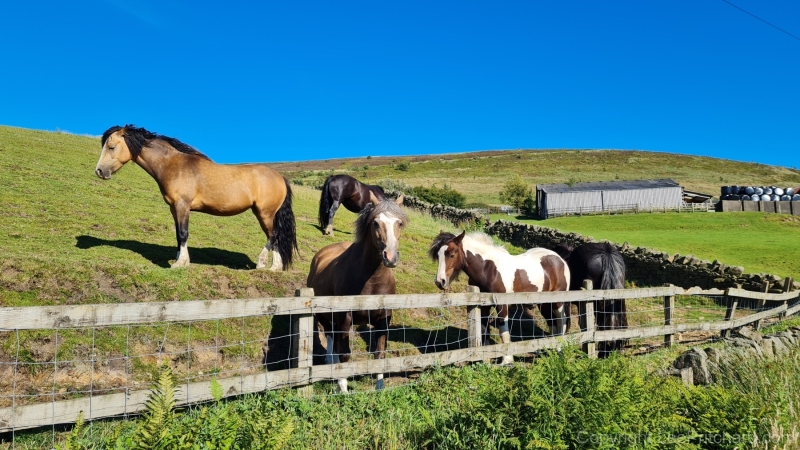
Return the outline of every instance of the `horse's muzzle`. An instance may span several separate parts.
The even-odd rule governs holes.
[[[111,175],[110,170],[106,172],[99,168],[96,168],[95,172],[98,177],[102,179],[107,180],[111,178]]]
[[[435,284],[440,290],[444,290],[448,289],[449,285],[449,283],[445,280],[435,279]]]
[[[382,252],[383,261],[384,265],[389,268],[393,268],[396,267],[399,261],[400,253],[396,252],[390,256],[386,250]]]

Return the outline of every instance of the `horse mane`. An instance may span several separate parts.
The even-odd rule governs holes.
[[[144,128],[138,127],[132,124],[126,124],[124,127],[116,126],[111,127],[102,134],[101,147],[104,146],[107,140],[114,132],[122,130],[126,145],[134,158],[138,157],[143,147],[147,146],[152,141],[157,139],[165,142],[180,152],[185,154],[197,156],[210,161],[210,158],[193,147],[180,141],[180,140],[148,131]]]
[[[438,253],[441,247],[445,245],[457,236],[453,234],[448,232],[442,231],[438,234],[429,248],[428,253],[429,257],[434,261],[438,261]]]
[[[560,243],[554,246],[553,246],[551,250],[558,254],[560,257],[566,261],[568,260],[574,250],[573,246],[567,243]]]
[[[409,221],[407,216],[402,210],[399,205],[392,200],[384,200],[375,205],[369,203],[360,213],[355,223],[356,229],[355,238],[355,242],[361,242],[368,235],[371,224],[377,216],[383,213],[400,219],[406,225]]]

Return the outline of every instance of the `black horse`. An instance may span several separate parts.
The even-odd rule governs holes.
[[[370,191],[374,194],[378,201],[384,201],[386,196],[382,188],[378,186],[364,184],[349,175],[331,175],[325,181],[323,186],[319,205],[318,220],[324,234],[333,235],[333,217],[341,204],[351,212],[360,213],[370,201]]]
[[[567,244],[558,244],[552,249],[566,261],[571,273],[570,290],[581,290],[583,280],[588,279],[592,280],[594,288],[607,289],[623,289],[625,285],[625,265],[623,257],[615,245],[607,243],[585,243],[575,248]],[[623,329],[628,327],[626,307],[624,298],[616,300],[605,300],[596,302],[595,307],[596,326],[598,330]],[[598,352],[600,357],[606,357],[613,351],[622,349],[626,345],[626,340],[617,340],[598,343]]]

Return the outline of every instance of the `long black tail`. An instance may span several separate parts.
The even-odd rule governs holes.
[[[601,254],[602,268],[601,289],[623,289],[625,285],[625,264],[622,255],[609,245]],[[598,311],[598,329],[624,329],[628,328],[626,305],[624,299],[615,299],[602,302],[602,311]],[[601,357],[606,357],[611,352],[621,350],[627,344],[627,340],[605,341],[598,348]]]
[[[324,230],[327,228],[329,220],[329,211],[332,204],[331,195],[329,191],[329,186],[332,176],[329,176],[325,181],[323,185],[319,205],[318,216],[318,220],[320,227]]]
[[[293,195],[289,180],[284,178],[287,191],[286,196],[283,203],[275,215],[273,230],[274,238],[274,248],[279,254],[282,260],[283,268],[285,270],[289,268],[292,262],[294,252],[298,251],[296,236],[296,228],[295,219],[292,208],[292,199]]]

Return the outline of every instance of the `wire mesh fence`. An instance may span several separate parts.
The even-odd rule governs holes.
[[[0,440],[13,443],[15,431],[36,427],[50,427],[74,421],[81,410],[85,418],[124,417],[141,412],[160,364],[168,364],[179,381],[179,405],[212,400],[209,384],[213,378],[221,385],[225,396],[318,383],[315,393],[337,393],[336,379],[348,379],[352,391],[368,391],[382,378],[387,389],[411,383],[426,367],[482,361],[498,362],[510,354],[522,360],[533,358],[539,351],[574,342],[594,352],[593,342],[620,341],[629,352],[648,351],[676,341],[708,340],[734,327],[750,324],[762,325],[800,310],[796,292],[780,294],[750,293],[741,290],[705,291],[664,287],[622,290],[500,294],[477,293],[335,297],[301,297],[278,299],[258,299],[64,307],[3,308],[0,336]],[[333,311],[354,311],[380,308],[393,309],[384,359],[374,357],[381,328],[372,324],[343,331],[350,339],[351,361],[329,365],[328,340],[312,315]],[[609,325],[603,318],[609,303],[625,301],[627,326]],[[553,318],[546,309],[561,302],[568,312],[563,336],[552,337]],[[312,327],[298,326],[298,318],[306,318]],[[297,347],[305,339],[310,343],[305,353]],[[507,305],[508,320],[497,315]]]

